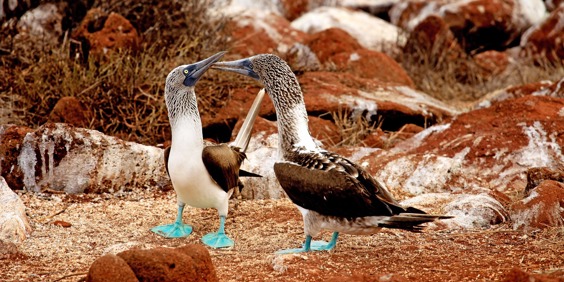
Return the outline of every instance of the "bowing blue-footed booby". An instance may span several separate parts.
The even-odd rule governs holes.
[[[234,245],[234,241],[225,234],[224,226],[228,211],[228,201],[234,189],[239,189],[239,176],[259,176],[239,169],[246,156],[244,152],[248,145],[252,128],[264,95],[264,90],[257,96],[233,145],[228,146],[224,144],[204,146],[202,128],[194,87],[197,82],[213,63],[220,59],[226,52],[221,52],[197,63],[177,67],[167,75],[165,89],[165,98],[172,135],[171,146],[165,150],[165,165],[175,191],[177,195],[178,207],[177,219],[174,224],[163,225],[152,228],[153,232],[168,238],[187,237],[192,231],[192,226],[183,223],[182,216],[185,204],[199,208],[217,208],[220,218],[220,225],[217,232],[207,234],[202,239],[203,243],[214,248],[230,247]]]
[[[309,132],[307,114],[302,92],[296,77],[285,61],[272,54],[263,54],[235,61],[215,63],[212,68],[239,73],[254,78],[263,84],[276,109],[279,139],[279,160],[274,165],[274,172],[281,186],[292,201],[302,213],[306,238],[302,248],[278,251],[278,253],[288,253],[324,250],[330,250],[335,247],[339,232],[354,234],[372,234],[384,227],[403,229],[416,232],[421,231],[423,223],[450,217],[437,215],[431,215],[412,207],[402,207],[381,184],[356,164],[337,154],[329,152],[317,146]],[[313,237],[319,234],[323,230],[334,231],[330,243],[320,241],[311,241]]]

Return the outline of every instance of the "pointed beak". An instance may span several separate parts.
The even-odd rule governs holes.
[[[196,83],[211,66],[225,55],[226,51],[222,51],[215,54],[208,58],[193,64],[189,65],[186,69],[191,69],[185,75],[186,77],[184,81],[184,86],[194,86]]]
[[[233,72],[241,74],[259,80],[259,76],[253,71],[251,60],[248,58],[233,61],[219,62],[215,63],[212,67],[212,69],[216,69],[220,70]]]

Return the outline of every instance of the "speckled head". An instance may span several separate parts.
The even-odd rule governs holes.
[[[178,66],[169,73],[166,79],[165,90],[165,100],[169,113],[169,118],[172,124],[179,115],[186,113],[194,115],[197,113],[197,103],[194,91],[194,86],[208,69],[223,56],[227,52],[223,51],[203,60],[192,64]]]
[[[211,68],[227,71],[234,72],[254,78],[263,84],[277,107],[277,109],[290,108],[294,105],[303,103],[303,96],[298,82],[296,77],[287,63],[279,57],[273,54],[261,54],[251,57],[235,61],[219,62],[215,63]]]

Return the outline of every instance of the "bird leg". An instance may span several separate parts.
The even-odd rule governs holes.
[[[227,216],[220,215],[220,225],[218,231],[214,233],[210,233],[206,235],[201,239],[203,243],[213,248],[223,248],[230,247],[234,246],[234,241],[228,237],[225,233],[224,228],[226,217]]]
[[[338,232],[334,232],[332,235],[331,241],[328,243],[324,241],[313,241],[310,246],[311,250],[316,251],[320,251],[324,250],[328,251],[333,249],[336,245],[339,233]]]
[[[324,241],[312,241],[312,237],[308,235],[307,236],[302,248],[292,249],[280,250],[275,253],[278,254],[286,254],[299,253],[313,251],[328,251],[333,249],[336,245],[338,237],[339,232],[334,232],[331,241],[328,243]]]
[[[172,224],[164,225],[157,226],[151,229],[151,231],[157,234],[166,238],[179,238],[186,237],[190,235],[192,231],[192,227],[190,225],[182,223],[182,216],[185,204],[179,201],[178,204],[178,208],[176,221]]]

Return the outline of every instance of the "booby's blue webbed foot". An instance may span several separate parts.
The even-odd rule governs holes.
[[[284,254],[299,253],[313,251],[327,251],[331,250],[335,247],[338,236],[338,232],[334,232],[331,241],[328,243],[324,241],[312,241],[311,236],[307,236],[302,248],[281,250],[277,251],[276,254]]]
[[[166,238],[179,238],[186,237],[190,235],[192,231],[192,227],[190,225],[177,222],[176,222],[172,224],[170,224],[157,226],[152,228],[151,231]]]
[[[202,242],[207,245],[213,248],[225,248],[234,246],[234,241],[231,239],[224,233],[213,232],[206,235],[201,238]]]
[[[192,226],[182,223],[182,215],[185,205],[184,203],[178,202],[178,208],[176,221],[172,224],[163,225],[157,226],[151,229],[151,231],[157,234],[166,238],[179,238],[186,237],[190,235],[192,231]]]
[[[225,221],[226,217],[224,216],[220,216],[220,226],[217,232],[209,233],[202,237],[202,242],[207,245],[213,248],[225,248],[234,246],[234,241],[226,235],[224,229]]]

